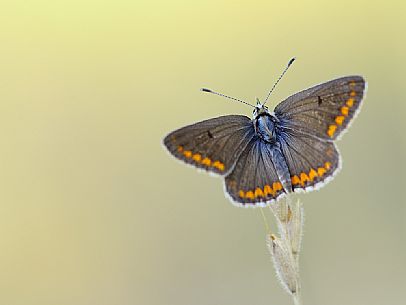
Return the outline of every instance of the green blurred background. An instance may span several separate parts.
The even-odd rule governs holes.
[[[255,97],[263,98],[291,57],[297,55],[297,60],[272,96],[270,106],[304,88],[344,75],[361,74],[367,79],[369,87],[363,109],[351,129],[338,144],[344,160],[342,172],[322,191],[299,196],[305,204],[306,220],[301,269],[304,304],[405,304],[406,244],[405,171],[406,139],[405,135],[406,95],[404,88],[406,43],[404,37],[406,26],[404,1],[139,1],[82,1],[1,1],[0,10],[0,189],[0,304],[14,305],[49,304],[99,305],[110,304],[291,304],[290,298],[279,286],[265,246],[265,228],[258,209],[243,209],[232,206],[223,194],[222,181],[175,162],[163,149],[161,142],[166,133],[189,123],[225,114],[252,114],[249,107],[200,92],[199,88],[204,86],[253,102]]]

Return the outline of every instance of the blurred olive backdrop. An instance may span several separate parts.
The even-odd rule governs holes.
[[[170,1],[17,0],[1,2],[0,13],[0,304],[24,305],[185,304],[291,304],[290,298],[279,286],[265,246],[265,228],[258,209],[235,208],[224,196],[222,181],[179,164],[165,152],[161,143],[166,133],[185,124],[225,114],[252,114],[249,107],[200,92],[199,88],[204,86],[253,102],[255,97],[263,98],[291,57],[297,55],[297,60],[272,96],[270,106],[301,89],[344,75],[359,74],[366,78],[369,86],[363,109],[350,130],[338,144],[344,160],[342,171],[333,182],[318,192],[300,196],[305,205],[306,221],[301,267],[304,304],[405,304],[406,244],[405,174],[406,139],[405,135],[406,95],[404,88],[406,43],[404,38],[406,27],[404,1]]]

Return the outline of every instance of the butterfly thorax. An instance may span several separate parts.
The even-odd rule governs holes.
[[[255,108],[254,113],[254,119],[253,121],[255,129],[256,134],[263,140],[270,143],[274,143],[276,140],[276,117],[269,113],[268,109],[264,106],[260,105]]]

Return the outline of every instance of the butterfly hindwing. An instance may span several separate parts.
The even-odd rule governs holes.
[[[272,146],[262,141],[258,137],[254,137],[240,156],[232,172],[225,177],[225,187],[226,191],[230,196],[233,202],[244,206],[263,206],[267,202],[274,200],[284,193],[282,185],[278,177],[272,158]]]
[[[199,122],[179,129],[171,133],[165,137],[164,143],[168,150],[176,157],[191,165],[219,174],[224,175],[228,173],[234,166],[239,156],[253,137],[255,133],[251,119],[245,116],[239,115],[228,115]]]
[[[334,140],[346,129],[358,110],[361,104],[365,87],[365,82],[363,78],[359,76],[349,76],[330,81],[314,87],[295,94],[291,96],[276,106],[274,111],[280,122],[283,127],[288,128],[297,132],[312,135],[325,140]]]
[[[308,191],[320,187],[330,180],[337,172],[340,168],[341,164],[340,155],[336,148],[334,143],[330,141],[326,141],[304,134],[297,133],[294,131],[287,130],[280,133],[279,138],[281,149],[286,161],[291,176],[291,180],[293,191],[307,190]]]

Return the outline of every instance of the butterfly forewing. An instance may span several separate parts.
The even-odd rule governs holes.
[[[228,115],[199,122],[179,129],[171,133],[165,137],[164,143],[167,148],[175,157],[199,168],[223,175],[229,172],[234,166],[239,156],[253,137],[255,133],[251,119],[245,116],[239,115]]]
[[[225,179],[225,187],[232,200],[242,205],[256,206],[260,206],[275,199],[284,193],[282,185],[278,177],[272,158],[272,147],[268,144],[255,137],[254,137],[241,155],[233,170]]]
[[[335,140],[349,124],[359,108],[361,104],[365,87],[365,82],[363,78],[359,76],[349,76],[330,81],[306,90],[293,95],[277,105],[274,111],[276,116],[279,118],[282,128],[294,130],[298,133],[303,133],[327,140]]]

